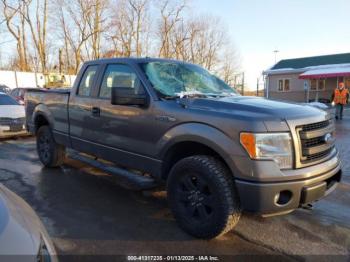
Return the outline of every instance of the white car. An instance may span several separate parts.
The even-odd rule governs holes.
[[[20,105],[17,101],[10,96],[4,93],[0,93],[0,138],[18,136],[27,134],[25,127],[25,110],[24,106]]]
[[[0,183],[0,261],[14,261],[53,262],[58,261],[57,254],[54,246],[45,228],[34,210],[21,198]]]

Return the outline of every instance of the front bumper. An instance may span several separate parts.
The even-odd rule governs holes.
[[[21,130],[11,131],[10,127],[8,126],[0,126],[0,138],[7,138],[12,137],[23,136],[28,135],[28,133],[24,125],[23,128]]]
[[[243,210],[266,215],[280,214],[289,212],[301,206],[315,201],[325,196],[335,189],[342,176],[340,161],[337,161],[336,165],[325,165],[325,163],[306,168],[309,170],[311,168],[318,171],[319,175],[306,178],[274,182],[255,182],[236,179],[236,185]],[[299,172],[303,170],[299,168]],[[325,168],[327,166],[330,168]]]

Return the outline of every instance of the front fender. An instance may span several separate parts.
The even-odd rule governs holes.
[[[210,148],[219,154],[225,161],[233,173],[237,170],[234,163],[234,157],[246,157],[247,155],[240,144],[239,141],[235,141],[224,133],[216,128],[208,125],[197,123],[187,123],[185,124],[179,125],[167,131],[164,136],[160,139],[156,145],[159,159],[164,159],[169,149],[176,144],[182,142],[196,142],[204,145]]]

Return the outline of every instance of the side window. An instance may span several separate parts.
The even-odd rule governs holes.
[[[284,91],[290,91],[290,80],[289,79],[285,79],[284,86]]]
[[[86,70],[85,71],[78,88],[78,95],[81,96],[90,96],[90,93],[94,80],[97,70],[98,66],[96,65],[91,65],[93,66],[88,66]]]
[[[12,96],[18,96],[18,89],[14,89],[11,93]]]
[[[278,81],[278,91],[283,91],[283,85],[284,83],[282,79]]]
[[[321,79],[323,78],[319,79],[318,88],[318,90],[323,91],[325,90],[326,84],[326,79]]]
[[[286,92],[290,91],[290,79],[279,79],[278,82],[278,91],[281,92]]]
[[[311,79],[310,82],[310,90],[316,91],[317,89],[317,79]]]
[[[111,93],[112,87],[129,88],[134,90],[135,94],[140,94],[144,92],[142,85],[136,74],[130,67],[126,65],[116,64],[112,64],[107,66],[103,79],[100,90],[99,97],[104,98],[111,98]]]

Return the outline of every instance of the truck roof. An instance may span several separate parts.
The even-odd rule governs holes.
[[[138,63],[159,62],[166,62],[191,64],[191,63],[179,60],[172,59],[154,58],[146,57],[142,58],[132,57],[123,57],[119,58],[104,58],[96,60],[91,60],[86,62],[86,64],[113,63],[125,63],[129,62]]]

